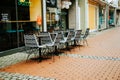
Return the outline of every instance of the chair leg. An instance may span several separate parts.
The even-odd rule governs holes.
[[[85,42],[88,47],[88,45],[87,38],[86,40],[85,38]]]
[[[28,61],[28,59],[31,54],[28,54],[27,59]]]
[[[26,53],[28,53],[27,59],[25,60],[29,60],[28,59],[32,53],[31,49],[32,50],[31,48],[30,50],[26,50]]]
[[[26,62],[27,62],[29,58],[32,53],[33,52],[30,52],[27,57]]]
[[[85,45],[85,39],[83,39],[83,45]]]
[[[59,54],[59,58],[60,60],[60,56]]]
[[[88,43],[86,39],[86,41],[88,47]]]
[[[47,53],[46,55],[47,51],[46,49],[42,49],[42,53],[43,57],[48,58]]]
[[[52,56],[52,61],[54,62],[55,61],[54,56],[55,51],[54,53],[53,51]]]
[[[75,43],[75,47],[79,48],[79,51],[81,46],[81,41],[84,41],[82,40],[76,40]]]

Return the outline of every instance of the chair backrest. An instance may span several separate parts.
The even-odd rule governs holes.
[[[54,30],[54,32],[60,34],[58,35],[60,39],[61,37],[62,41],[64,39],[64,35],[63,30]]]
[[[69,30],[68,33],[67,38],[67,42],[70,42],[71,40],[75,35],[75,31],[73,30]]]
[[[57,45],[61,42],[59,41],[62,41],[64,38],[63,34],[61,32],[57,32],[56,35],[54,44]]]
[[[72,36],[70,37],[75,37],[75,29],[74,28],[71,28],[67,30],[70,31],[70,32]]]
[[[67,29],[70,31],[74,31],[74,28],[69,28],[71,29]]]
[[[46,44],[54,42],[53,41],[49,32],[40,32],[39,36],[41,36],[40,41],[41,39],[41,44]]]
[[[25,46],[28,47],[38,47],[39,44],[37,38],[35,34],[25,34],[24,36]]]
[[[75,33],[75,40],[80,40],[81,36],[81,34],[82,30],[76,30]]]
[[[83,37],[84,38],[86,38],[89,34],[89,30],[91,29],[87,28]]]
[[[54,32],[61,32],[61,30],[54,30]]]

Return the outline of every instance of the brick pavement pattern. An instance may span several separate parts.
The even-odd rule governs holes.
[[[120,38],[120,27],[115,27],[101,32],[95,33],[91,33],[91,34],[88,39],[88,46],[84,45],[85,46],[80,46],[80,48],[75,48],[70,51],[67,51],[62,54],[61,55],[60,60],[56,55],[55,60],[55,62],[52,62],[52,59],[44,60],[41,62],[34,61],[29,60],[28,62],[24,61],[25,59],[26,54],[24,52],[20,53],[17,53],[9,56],[1,57],[0,60],[0,78],[4,80],[120,80],[120,44],[119,46]],[[5,61],[5,65],[4,63]]]

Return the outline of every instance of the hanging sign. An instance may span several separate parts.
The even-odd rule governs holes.
[[[42,20],[40,16],[38,16],[37,19],[37,24],[40,25],[42,24]]]
[[[18,5],[25,6],[30,6],[31,3],[29,1],[23,0],[18,0]]]

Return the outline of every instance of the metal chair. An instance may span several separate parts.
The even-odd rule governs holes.
[[[74,42],[75,38],[76,34],[75,36],[76,31],[74,29],[70,29],[67,31],[70,31],[71,37],[70,35],[71,39],[71,45],[73,41]],[[72,44],[74,45],[74,43]]]
[[[42,38],[41,36],[41,40],[42,42],[40,43],[44,43],[49,50],[49,53],[52,53],[52,58],[54,63],[54,55],[57,54],[57,49],[59,48],[57,48],[60,43],[60,42],[62,38],[61,33],[59,32],[55,32],[51,33],[47,32],[41,32],[40,35],[44,35],[42,34],[47,35]],[[59,57],[60,59],[60,56]]]
[[[66,49],[70,50],[71,49],[67,47],[69,47],[69,43],[72,43],[74,40],[74,38],[73,38],[75,34],[75,32],[70,30],[69,31],[68,29],[67,33],[68,33],[66,38],[65,36],[64,40],[61,40],[60,43],[62,44],[66,44]]]
[[[40,48],[46,48],[46,45],[44,44],[39,45],[38,39],[37,38],[35,34],[24,34],[24,39],[26,52],[29,53],[27,57],[27,60],[32,53],[37,54],[36,51]]]
[[[75,36],[73,37],[74,43],[74,47],[82,45],[81,44],[81,34],[82,30],[75,30]],[[79,48],[80,50],[80,47]]]
[[[58,54],[58,49],[60,48],[58,48],[61,43],[59,42],[62,40],[63,36],[60,32],[56,32],[52,33],[49,33],[53,35],[51,36],[54,37],[53,42],[46,45],[49,47],[54,47],[52,49],[54,50],[53,54],[56,55],[54,54]],[[53,62],[54,60],[54,55],[53,57]],[[59,57],[60,59],[60,56]]]
[[[81,39],[82,39],[84,45],[86,43],[88,47],[88,45],[87,38],[89,34],[89,30],[91,29],[87,28],[85,32],[86,33],[81,35]]]
[[[54,30],[54,33],[58,33],[58,38],[59,38],[58,42],[60,42],[62,39],[63,41],[65,37],[63,31],[64,30]],[[64,45],[60,44],[60,45],[56,47],[59,49],[63,49],[64,47]]]
[[[52,38],[50,33],[48,32],[40,32],[39,36],[41,36],[40,39],[39,43],[40,42],[42,43],[40,44],[45,44],[47,49],[47,55],[46,53],[47,56],[52,54],[53,62],[54,60],[54,53],[52,53],[56,50],[52,47],[54,47],[53,44],[54,46],[54,41],[53,40],[55,39]],[[43,36],[43,37],[42,38],[42,36]]]
[[[81,39],[81,34],[82,30],[76,30],[75,33],[74,42],[75,40],[75,45],[80,45]]]

